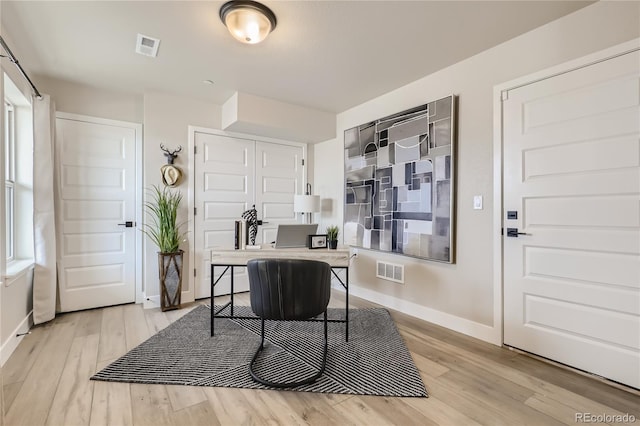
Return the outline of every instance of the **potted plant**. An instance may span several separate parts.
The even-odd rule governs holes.
[[[338,239],[339,230],[338,226],[334,225],[331,225],[326,228],[327,237],[328,245],[330,249],[337,249]]]
[[[177,211],[183,195],[178,191],[173,192],[166,187],[161,189],[154,185],[150,193],[150,200],[145,203],[146,211],[151,220],[144,225],[143,232],[160,248],[158,253],[161,307],[162,311],[181,308],[181,292],[183,255],[184,251],[179,248],[180,244],[184,239],[185,233],[181,230],[182,224],[177,224]]]

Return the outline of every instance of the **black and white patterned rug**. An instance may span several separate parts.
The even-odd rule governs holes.
[[[202,305],[198,307],[129,352],[93,376],[92,380],[140,383],[268,389],[263,385],[253,382],[249,374],[248,365],[260,341],[260,320],[215,319],[215,337],[210,337],[210,307]],[[383,308],[350,309],[349,328],[349,342],[344,341],[344,323],[329,323],[329,346],[325,374],[315,383],[298,387],[291,390],[327,393],[408,397],[427,397],[427,392],[420,375],[388,312]],[[264,379],[278,381],[293,381],[313,373],[321,362],[323,339],[322,322],[267,321],[265,326],[267,342],[255,368]],[[254,315],[248,306],[235,306],[235,315]],[[329,318],[340,319],[344,314],[344,309],[329,309]]]

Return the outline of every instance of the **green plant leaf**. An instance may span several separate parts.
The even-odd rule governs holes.
[[[145,203],[145,208],[150,221],[144,225],[142,230],[158,247],[161,253],[172,253],[178,251],[180,243],[185,239],[186,233],[181,230],[186,222],[177,224],[177,213],[182,197],[179,191],[172,191],[166,187],[160,188],[154,184],[151,189],[149,194],[150,200]]]
[[[327,238],[329,241],[336,240],[339,234],[339,227],[335,225],[331,225],[326,228]]]

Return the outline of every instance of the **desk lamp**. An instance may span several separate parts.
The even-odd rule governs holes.
[[[307,183],[307,189],[306,194],[302,195],[294,195],[294,213],[302,213],[307,215],[307,223],[311,223],[312,213],[319,212],[320,210],[320,196],[316,195],[311,195],[311,184]]]

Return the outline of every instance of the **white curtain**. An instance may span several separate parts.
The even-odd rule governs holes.
[[[34,208],[34,238],[35,264],[33,288],[33,320],[36,325],[55,318],[57,277],[56,268],[56,245],[54,191],[54,151],[55,123],[54,106],[48,94],[43,96],[41,100],[33,99],[34,125],[34,173],[33,186]]]

